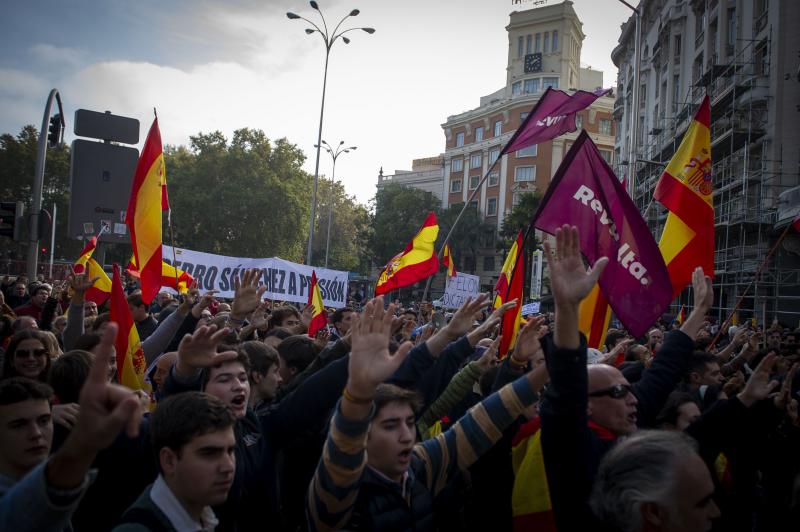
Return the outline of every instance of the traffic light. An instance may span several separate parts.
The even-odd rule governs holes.
[[[21,240],[22,234],[23,217],[24,211],[24,206],[22,202],[0,202],[0,236],[5,236],[17,241]]]
[[[60,114],[55,114],[50,119],[50,124],[48,130],[48,144],[50,148],[54,148],[58,146],[62,140],[63,126],[62,118]]]

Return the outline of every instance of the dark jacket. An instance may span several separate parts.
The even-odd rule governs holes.
[[[156,505],[152,500],[150,496],[151,486],[148,486],[132,506],[125,511],[117,526],[113,530],[113,532],[180,532],[175,529],[167,517]]]
[[[139,322],[135,322],[136,327],[139,335],[140,341],[144,341],[155,331],[159,324],[157,320],[151,314],[146,318]]]

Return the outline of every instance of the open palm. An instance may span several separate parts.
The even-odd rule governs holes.
[[[556,230],[556,249],[552,250],[549,242],[545,241],[546,254],[551,274],[551,286],[556,301],[564,303],[579,304],[591,291],[608,262],[608,257],[602,257],[597,260],[594,266],[587,271],[580,253],[579,244],[579,233],[575,226],[565,225],[561,228]]]

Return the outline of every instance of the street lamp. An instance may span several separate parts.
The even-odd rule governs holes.
[[[316,157],[313,192],[309,225],[309,232],[306,261],[306,265],[311,265],[312,255],[312,247],[316,210],[319,170],[321,139],[324,112],[328,65],[330,51],[333,45],[340,37],[345,44],[349,44],[350,39],[343,35],[352,31],[360,30],[372,35],[376,30],[372,27],[359,27],[346,29],[338,31],[342,24],[347,18],[357,16],[361,11],[354,9],[339,21],[332,32],[328,31],[327,23],[316,1],[311,0],[310,6],[317,11],[322,21],[322,28],[306,18],[291,12],[287,12],[287,17],[292,20],[299,19],[309,23],[313,28],[308,28],[304,31],[310,35],[314,33],[319,33],[325,44],[325,65],[323,81],[322,99],[319,124]]]
[[[331,155],[333,163],[332,165],[331,188],[331,192],[327,230],[326,248],[325,255],[325,268],[328,269],[329,250],[332,219],[332,214],[334,194],[335,174],[335,169],[337,158],[343,153],[348,153],[352,150],[356,150],[357,146],[352,146],[345,148],[343,139],[335,149],[330,146],[324,139],[321,142],[323,148]],[[320,148],[316,144],[315,147]]]

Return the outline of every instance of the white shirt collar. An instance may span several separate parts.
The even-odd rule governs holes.
[[[209,506],[204,507],[201,516],[201,522],[199,523],[192,518],[180,503],[164,480],[162,475],[159,475],[152,487],[150,493],[150,497],[154,503],[167,517],[176,530],[196,532],[213,532],[218,524],[218,520],[213,511]]]

